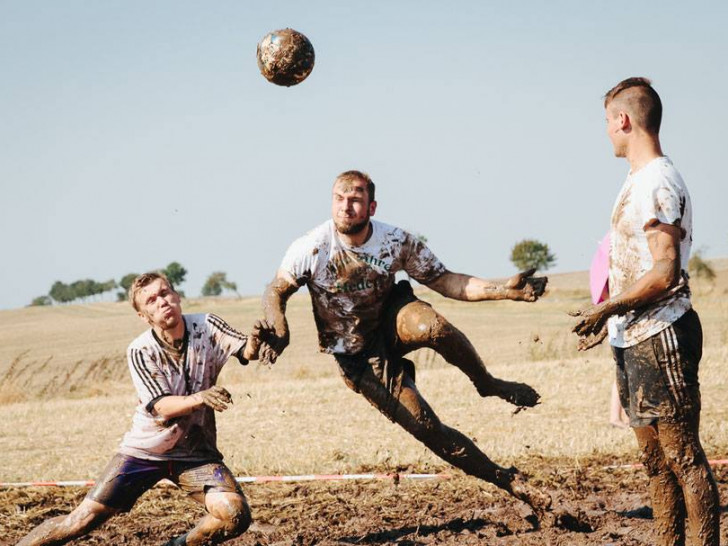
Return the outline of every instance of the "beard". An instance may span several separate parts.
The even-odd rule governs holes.
[[[345,235],[355,235],[360,233],[369,226],[370,218],[369,214],[365,219],[358,223],[341,222],[340,220],[335,220],[335,225],[338,232]]]

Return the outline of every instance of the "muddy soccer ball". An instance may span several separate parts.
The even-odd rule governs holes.
[[[286,86],[292,86],[298,84],[308,77],[314,66],[315,54],[311,42],[302,34],[292,29],[287,28],[268,33],[257,45],[257,61],[261,74],[269,81],[277,85]]]

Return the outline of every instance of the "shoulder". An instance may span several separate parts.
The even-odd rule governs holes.
[[[401,228],[387,223],[371,220],[376,237],[383,241],[394,241],[403,242],[409,239],[414,239],[412,234]]]
[[[645,174],[644,187],[653,192],[662,189],[667,189],[679,194],[686,193],[687,189],[680,173],[675,167],[668,157],[661,157],[646,168],[649,170]]]
[[[289,247],[289,251],[303,251],[321,247],[330,243],[333,233],[333,220],[329,220],[315,227],[293,241]]]
[[[127,353],[129,356],[133,352],[146,351],[155,341],[151,329],[148,329],[135,338],[127,347]]]

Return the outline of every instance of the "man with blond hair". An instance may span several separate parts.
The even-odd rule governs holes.
[[[470,474],[492,483],[531,505],[539,513],[549,508],[550,498],[529,486],[518,469],[500,467],[492,461],[466,436],[441,422],[416,387],[414,363],[403,356],[409,352],[424,347],[433,349],[468,376],[481,396],[497,396],[519,407],[537,405],[539,394],[526,384],[499,379],[491,375],[469,340],[428,304],[415,297],[408,281],[394,282],[395,273],[400,271],[447,297],[465,301],[503,300],[534,301],[544,293],[546,278],[531,278],[532,271],[517,275],[501,285],[471,276],[450,272],[421,240],[404,230],[370,219],[376,212],[375,186],[370,177],[359,171],[348,171],[335,178],[332,195],[332,218],[297,240],[290,246],[274,279],[264,293],[265,317],[275,329],[277,340],[271,342],[274,360],[288,344],[289,334],[285,313],[287,300],[301,287],[307,285],[311,297],[321,351],[334,355],[346,385],[362,395],[388,418],[402,427],[444,460]]]
[[[606,126],[616,156],[628,159],[630,170],[612,212],[609,278],[610,298],[595,306],[572,314],[580,319],[574,328],[582,350],[592,348],[608,335],[616,363],[619,395],[635,433],[649,478],[649,485],[659,545],[685,545],[685,516],[695,544],[715,545],[719,543],[719,498],[716,483],[699,439],[700,398],[698,368],[702,353],[702,333],[700,321],[691,304],[687,272],[692,240],[692,206],[686,185],[671,161],[662,152],[659,136],[662,113],[661,99],[647,78],[628,78],[611,89],[605,96]]]
[[[250,509],[239,485],[225,464],[216,444],[215,411],[225,411],[233,401],[230,392],[216,384],[219,373],[228,359],[233,355],[243,364],[257,357],[265,324],[257,322],[250,336],[243,335],[214,314],[182,314],[180,298],[164,274],[153,272],[137,276],[129,291],[129,299],[138,315],[150,328],[132,342],[127,351],[129,369],[139,398],[131,429],[124,437],[118,451],[80,505],[70,514],[47,520],[19,542],[19,546],[58,545],[87,534],[117,513],[130,510],[140,495],[163,479],[168,479],[205,507],[207,513],[189,533],[170,540],[166,546],[218,544],[242,534],[251,523]]]

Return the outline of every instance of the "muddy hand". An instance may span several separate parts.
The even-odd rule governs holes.
[[[598,333],[585,337],[581,337],[579,338],[577,347],[579,351],[586,351],[602,343],[608,334],[608,330],[606,324]]]
[[[594,336],[599,334],[606,324],[608,316],[604,311],[604,307],[601,305],[590,307],[586,309],[569,312],[569,315],[580,319],[572,329],[572,332],[576,333],[579,337],[586,338],[590,336]]]
[[[270,366],[274,364],[279,356],[277,352],[266,342],[262,342],[260,348],[258,358],[260,363],[266,366]]]
[[[275,330],[266,319],[260,319],[255,321],[249,337],[244,355],[248,360],[255,360],[260,358],[260,353],[264,344],[265,344],[275,337]]]
[[[533,268],[526,271],[518,273],[512,277],[505,283],[505,287],[510,290],[516,291],[515,297],[510,298],[517,301],[522,301],[533,302],[543,295],[548,281],[548,277],[532,277],[537,269]]]
[[[195,396],[198,397],[203,404],[217,411],[222,412],[228,408],[228,404],[232,404],[233,402],[231,394],[224,388],[216,385],[206,390],[196,393]]]

